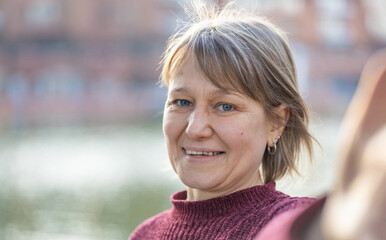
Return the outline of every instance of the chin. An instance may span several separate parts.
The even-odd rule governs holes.
[[[204,176],[193,176],[195,177],[189,176],[183,176],[179,175],[180,180],[181,180],[184,185],[190,188],[196,189],[204,191],[207,191],[215,187],[219,181],[218,179],[212,177]]]

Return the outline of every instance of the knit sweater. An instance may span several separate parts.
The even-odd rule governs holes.
[[[213,199],[198,201],[187,201],[187,192],[183,191],[175,193],[171,197],[172,208],[157,215],[143,222],[130,236],[128,240],[147,239],[253,239],[262,228],[274,217],[282,213],[314,202],[314,199],[303,197],[291,197],[285,194],[275,190],[275,182],[270,183],[253,187],[235,192],[231,194]]]

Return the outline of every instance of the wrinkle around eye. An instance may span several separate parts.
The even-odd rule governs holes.
[[[216,108],[219,110],[223,112],[230,112],[234,110],[235,109],[233,105],[229,104],[221,104]]]
[[[186,99],[171,99],[167,101],[165,107],[171,110],[183,110],[188,108],[194,104],[190,101]],[[181,102],[182,101],[184,102]]]
[[[192,105],[192,104],[189,100],[183,99],[178,99],[174,101],[177,106],[182,107],[187,107]]]

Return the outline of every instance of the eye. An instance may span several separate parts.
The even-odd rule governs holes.
[[[228,104],[222,104],[218,106],[217,109],[221,111],[228,112],[234,110],[234,107],[232,105]]]
[[[190,106],[192,105],[190,101],[182,99],[177,100],[175,101],[177,105],[183,107]]]

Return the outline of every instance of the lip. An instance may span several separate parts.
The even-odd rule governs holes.
[[[204,148],[194,148],[188,147],[190,148],[182,148],[182,151],[183,153],[186,157],[188,161],[197,162],[209,162],[219,158],[225,155],[225,153],[226,152],[217,150]],[[187,154],[186,150],[194,151],[199,152],[223,152],[217,155],[207,156],[199,156],[201,157],[194,156]]]

